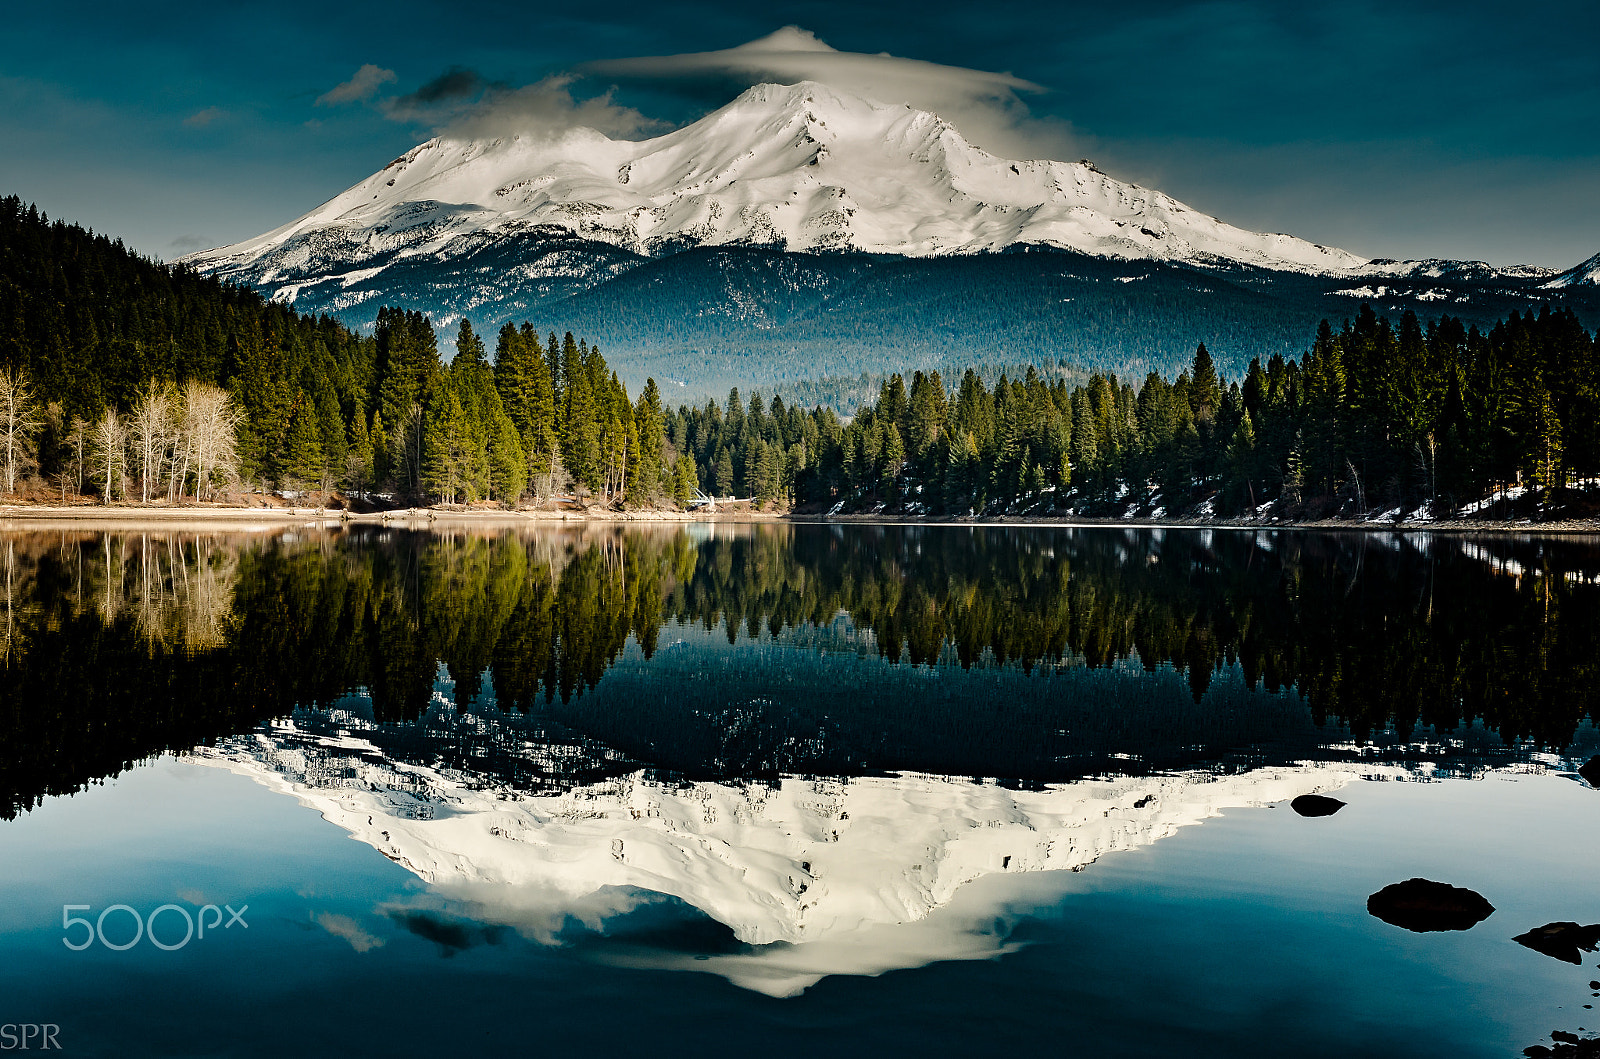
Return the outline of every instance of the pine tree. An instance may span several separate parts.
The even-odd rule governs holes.
[[[783,457],[776,445],[762,442],[757,463],[757,474],[759,485],[757,495],[763,507],[782,497],[782,469]]]
[[[370,449],[368,463],[370,478],[368,487],[375,487],[391,479],[392,469],[388,464],[390,448],[387,431],[380,411],[374,411],[369,436]]]
[[[601,486],[601,431],[597,413],[597,401],[591,385],[588,350],[581,347],[569,332],[562,343],[562,365],[563,395],[565,404],[560,441],[562,463],[573,478],[575,487],[584,487],[596,492]]]
[[[437,496],[446,504],[456,503],[464,490],[468,459],[468,443],[461,400],[453,381],[447,377],[437,385],[424,417],[423,440],[423,460],[420,488],[428,494]]]
[[[676,461],[673,482],[673,496],[680,508],[687,509],[694,499],[697,483],[697,474],[693,459],[687,454],[681,454]]]
[[[1209,432],[1221,403],[1221,385],[1213,360],[1204,344],[1200,342],[1195,353],[1190,374],[1189,397],[1192,417],[1200,433],[1205,437]]]
[[[546,367],[552,384],[555,406],[558,410],[564,407],[564,397],[567,381],[562,373],[566,349],[559,343],[553,330],[549,333],[545,351]],[[525,337],[529,339],[529,349],[534,348],[537,343],[533,340],[537,334],[530,324],[524,323],[523,330]]]
[[[1331,494],[1336,492],[1345,460],[1343,437],[1346,426],[1346,376],[1340,344],[1335,342],[1328,324],[1324,319],[1306,362],[1304,374],[1308,417],[1306,441],[1309,452],[1309,479],[1316,486]]]
[[[492,498],[513,506],[527,487],[528,471],[518,430],[509,417],[502,411],[496,418],[493,437],[490,446]]]
[[[664,431],[660,392],[654,379],[650,377],[634,408],[633,417],[638,440],[638,453],[630,496],[639,503],[648,503],[660,492],[663,482],[663,469]]]
[[[467,321],[463,320],[459,342],[467,344],[466,353],[458,352],[448,371],[448,377],[460,401],[463,413],[460,436],[463,451],[462,486],[466,501],[473,502],[495,495],[496,462],[493,452],[497,445],[501,419],[508,419],[493,371],[485,359],[482,347]],[[523,483],[526,478],[524,461]]]
[[[922,461],[939,439],[941,429],[948,413],[947,403],[942,381],[937,370],[926,376],[920,371],[914,375],[908,417],[909,430],[906,440],[911,457]]]
[[[346,476],[349,451],[345,426],[333,388],[325,379],[317,394],[316,408],[318,439],[322,457],[322,464],[317,479],[320,490],[327,491]]]
[[[1283,497],[1293,503],[1301,502],[1306,479],[1304,454],[1304,441],[1302,436],[1297,435],[1293,446],[1286,457],[1283,478]]]
[[[455,358],[452,362],[452,367],[464,367],[470,365],[487,365],[486,350],[483,342],[473,329],[469,319],[463,317],[459,325]]]
[[[230,389],[243,410],[245,418],[239,445],[243,473],[246,478],[277,478],[282,471],[288,436],[295,407],[295,391],[288,378],[283,359],[274,339],[263,335],[258,326],[246,326],[231,341],[235,365]]]
[[[904,444],[897,426],[890,422],[883,433],[882,468],[881,474],[884,484],[892,493],[896,490],[900,476],[904,466],[906,455]]]
[[[1086,392],[1081,389],[1074,392],[1071,402],[1073,419],[1072,426],[1072,450],[1069,457],[1073,466],[1081,471],[1086,471],[1096,466],[1099,456],[1099,438],[1094,415]]]
[[[1258,506],[1255,478],[1258,470],[1257,443],[1252,417],[1246,410],[1234,431],[1226,451],[1227,473],[1232,481],[1241,483],[1251,508]]]
[[[1027,489],[1030,494],[1036,497],[1043,495],[1048,483],[1047,471],[1043,464],[1034,462],[1030,458],[1027,473]]]
[[[372,471],[371,463],[372,453],[366,417],[359,407],[351,416],[347,431],[346,477],[355,491],[364,492],[370,488]]]
[[[302,391],[296,400],[292,411],[286,446],[284,469],[289,479],[301,486],[314,486],[320,483],[325,463],[320,430],[314,401]]]
[[[526,322],[520,329],[508,322],[500,331],[494,371],[495,385],[505,412],[516,426],[528,470],[546,495],[553,489],[559,449],[556,395],[551,375],[551,366],[536,329]],[[559,353],[552,340],[552,352]]]
[[[766,449],[766,444],[760,437],[753,437],[746,442],[743,454],[743,479],[745,483],[745,492],[759,504],[767,498],[762,495],[761,462]]]
[[[431,324],[423,314],[383,308],[379,314],[376,330],[377,368],[379,383],[379,411],[390,434],[387,466],[401,492],[414,495],[421,491],[424,453],[424,407],[441,374],[436,338]]]
[[[1555,491],[1564,484],[1562,449],[1562,425],[1557,415],[1551,393],[1540,381],[1534,384],[1527,400],[1529,422],[1526,437],[1526,461],[1531,470],[1531,479],[1541,489],[1543,502],[1547,505],[1553,502]]]

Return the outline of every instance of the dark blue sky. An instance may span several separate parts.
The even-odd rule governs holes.
[[[1295,234],[1370,256],[1475,258],[1566,267],[1600,250],[1600,5],[1590,0],[1519,5],[1461,2],[1320,3],[1147,1],[1138,5],[909,2],[904,4],[697,2],[675,4],[438,2],[117,3],[68,1],[11,8],[0,32],[0,193],[14,193],[164,257],[253,235],[289,220],[361,179],[430,134],[448,111],[396,102],[431,83],[441,104],[488,84],[520,86],[600,60],[729,49],[793,23],[836,48],[1009,73],[1045,89],[1021,94],[1031,117],[1014,131],[1048,153],[1090,157],[1110,174],[1158,188],[1236,225]],[[682,123],[731,98],[738,84],[704,75],[662,82],[636,75],[619,83],[613,100],[663,122]],[[604,92],[617,77],[585,76],[569,87],[580,98]],[[325,98],[368,63],[375,68],[356,88]]]

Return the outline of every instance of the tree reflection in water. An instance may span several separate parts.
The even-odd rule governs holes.
[[[297,710],[350,709],[421,753],[514,763],[484,741],[569,746],[567,782],[651,764],[689,775],[744,779],[777,773],[917,769],[1046,782],[1130,756],[1151,768],[1159,747],[1203,743],[1210,754],[1314,722],[1353,732],[1455,730],[1476,721],[1504,738],[1562,747],[1594,712],[1600,652],[1600,546],[1591,538],[1132,529],[719,525],[423,532],[371,527],[248,534],[78,530],[10,533],[0,539],[0,813],[12,817],[46,795],[73,791],[159,752],[185,750]],[[753,653],[719,656],[699,628]],[[461,717],[491,717],[501,736]]]

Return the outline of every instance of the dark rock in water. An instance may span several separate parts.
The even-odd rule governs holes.
[[[1425,932],[1469,929],[1492,914],[1495,909],[1483,896],[1469,889],[1418,878],[1390,885],[1368,897],[1367,906],[1369,913],[1387,923],[1415,932]]]
[[[1600,788],[1600,755],[1595,755],[1586,764],[1579,768],[1578,773],[1584,779],[1593,787]]]
[[[1513,940],[1535,951],[1569,963],[1581,965],[1583,952],[1594,952],[1600,944],[1600,924],[1583,926],[1573,922],[1555,922],[1536,928],[1514,938]]]
[[[1523,1049],[1523,1054],[1531,1059],[1600,1059],[1600,1038],[1591,1037],[1581,1038],[1575,1033],[1557,1030],[1551,1033],[1551,1038],[1555,1043],[1553,1047],[1537,1045]]]
[[[1302,817],[1323,817],[1333,815],[1347,804],[1338,799],[1316,794],[1305,794],[1291,800],[1291,808]]]

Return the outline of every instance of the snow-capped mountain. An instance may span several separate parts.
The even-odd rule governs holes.
[[[334,312],[356,327],[371,323],[382,304],[427,312],[445,337],[466,316],[483,332],[524,320],[598,340],[631,388],[649,376],[685,387],[684,398],[819,377],[1044,358],[1138,375],[1152,368],[1175,373],[1202,340],[1231,374],[1256,357],[1301,353],[1320,319],[1346,317],[1364,300],[1383,313],[1456,314],[1481,323],[1552,300],[1600,310],[1591,262],[1563,275],[1533,265],[1501,270],[1480,262],[1376,260],[1291,237],[1238,229],[1153,190],[1116,180],[1086,162],[1005,159],[982,150],[936,114],[803,83],[756,86],[705,118],[664,136],[633,142],[578,128],[556,136],[435,137],[308,214],[261,236],[184,259],[201,271],[245,284],[307,312]]]
[[[1166,195],[1113,179],[1087,163],[1001,159],[967,142],[956,128],[933,113],[861,98],[812,82],[754,86],[729,104],[683,129],[645,141],[614,140],[581,128],[556,139],[430,140],[305,216],[265,235],[190,259],[209,270],[268,283],[313,261],[340,262],[346,275],[388,251],[445,254],[458,239],[560,231],[648,255],[694,246],[761,245],[792,251],[843,250],[922,257],[1001,250],[1017,244],[1059,247],[1105,257],[1195,262],[1225,261],[1271,268],[1324,272],[1359,268],[1366,259],[1289,236],[1246,232],[1190,208]]]

